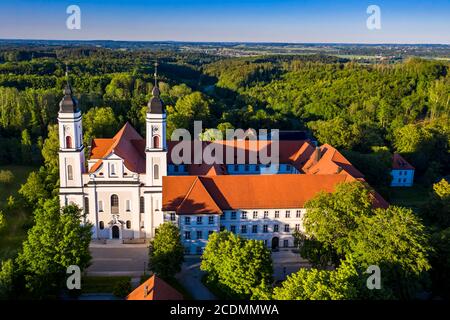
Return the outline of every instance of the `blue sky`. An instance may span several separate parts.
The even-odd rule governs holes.
[[[192,41],[298,42],[384,43],[443,43],[450,44],[450,0],[421,1],[417,0],[386,1],[294,0],[166,0],[151,1],[85,0],[78,1],[40,0],[0,0],[0,38],[39,39],[66,39],[89,40],[95,39],[160,41],[165,40]],[[81,30],[67,30],[66,25],[67,14],[66,8],[71,4],[81,7]],[[366,10],[371,3],[381,7],[381,30],[369,30],[366,26],[367,15]]]

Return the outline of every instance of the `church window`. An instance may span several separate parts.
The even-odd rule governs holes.
[[[126,210],[127,212],[131,211],[131,207],[130,200],[126,200]]]
[[[156,148],[160,148],[160,140],[159,136],[155,135],[154,137],[153,135],[153,147]]]
[[[72,140],[71,136],[66,136],[66,148],[70,148],[68,149],[72,148]]]
[[[72,165],[68,165],[67,168],[68,181],[69,180],[73,180],[73,169]]]
[[[117,195],[115,194],[114,193],[111,197],[111,213],[113,213],[114,214],[119,212],[119,199]]]
[[[131,222],[132,221],[128,220],[127,219],[126,224],[127,229],[131,229]]]
[[[159,179],[159,167],[156,163],[154,166],[154,179]]]
[[[140,213],[144,213],[145,207],[145,201],[143,196],[141,196],[140,199]]]
[[[99,225],[100,230],[103,230],[104,228],[104,223],[105,222],[101,221],[100,220]]]
[[[99,208],[99,211],[102,212],[103,212],[103,202],[101,201],[100,200],[98,204]]]
[[[111,164],[111,175],[116,175],[116,168],[115,164]]]

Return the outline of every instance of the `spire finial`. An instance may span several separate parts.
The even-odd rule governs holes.
[[[66,87],[64,91],[65,95],[71,95],[72,93],[72,92],[69,79],[69,68],[67,63],[65,63],[66,68],[65,73],[66,83]]]
[[[157,70],[158,64],[157,59],[154,64],[155,70],[154,75],[155,87],[157,87]]]

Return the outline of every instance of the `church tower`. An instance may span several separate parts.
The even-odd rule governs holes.
[[[82,117],[81,112],[78,107],[78,102],[72,95],[72,89],[70,85],[67,68],[66,69],[67,84],[64,90],[64,96],[59,105],[60,107],[58,115],[59,135],[59,161],[60,183],[60,203],[62,207],[71,203],[77,204],[78,206],[83,207],[83,188],[82,175],[85,169],[85,161],[82,128]]]
[[[162,203],[162,177],[167,175],[167,156],[166,127],[166,114],[164,105],[160,98],[160,94],[157,77],[157,70],[158,64],[155,62],[155,71],[154,75],[155,81],[152,93],[152,98],[149,100],[146,115],[146,185],[147,192],[146,203],[146,208],[150,208],[150,212],[146,212],[144,220],[144,224],[150,227],[146,227],[146,237],[153,237],[155,233],[155,229],[163,222]]]

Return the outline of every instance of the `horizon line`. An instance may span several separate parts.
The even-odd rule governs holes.
[[[275,41],[222,41],[218,40],[208,41],[180,40],[125,40],[103,39],[55,39],[33,38],[0,38],[0,41],[38,41],[83,42],[99,42],[103,41],[112,42],[124,42],[137,43],[141,42],[154,43],[181,43],[204,44],[209,43],[224,44],[282,44],[305,45],[316,45],[320,44],[335,45],[433,45],[450,46],[450,42],[448,43],[405,42],[297,42]]]

